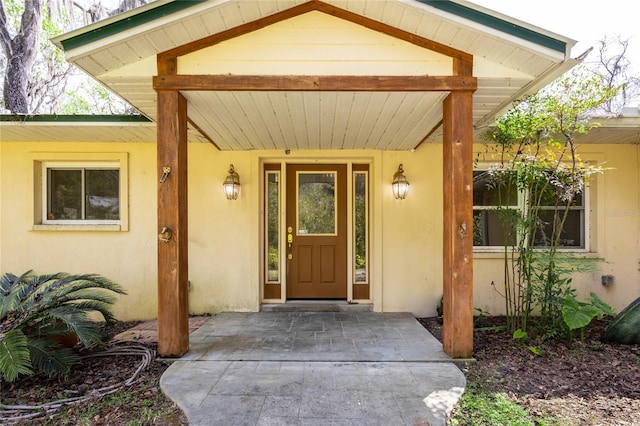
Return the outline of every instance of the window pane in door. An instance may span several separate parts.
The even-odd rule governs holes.
[[[337,213],[336,192],[336,172],[300,172],[298,176],[297,212],[298,220],[297,234],[330,235],[336,235],[336,217]]]

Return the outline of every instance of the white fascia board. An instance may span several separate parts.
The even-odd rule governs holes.
[[[582,61],[578,59],[571,59],[554,65],[549,68],[542,74],[529,84],[524,87],[514,95],[505,101],[490,113],[476,123],[475,128],[477,129],[489,126],[493,124],[496,118],[502,115],[512,108],[515,102],[527,96],[532,94],[546,86]]]
[[[64,52],[68,61],[72,62],[76,59],[95,52],[100,49],[104,49],[124,41],[131,38],[135,35],[141,35],[160,28],[169,24],[176,23],[193,15],[197,15],[203,11],[208,9],[234,0],[209,0],[193,6],[178,12],[173,13],[135,27],[84,45]],[[52,42],[62,49],[62,42],[71,38],[91,32],[118,21],[128,19],[137,14],[176,0],[160,0],[148,4],[149,8],[142,7],[76,30],[51,39]]]
[[[517,45],[556,61],[563,61],[570,57],[572,47],[577,43],[577,41],[530,24],[500,13],[463,0],[448,0],[478,11],[510,23],[549,37],[556,39],[567,44],[564,53],[498,30],[466,18],[438,9],[427,4],[422,3],[416,0],[398,0],[412,7],[417,8],[434,15],[439,16],[445,19],[496,37]]]

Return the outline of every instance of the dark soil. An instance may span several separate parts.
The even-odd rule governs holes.
[[[536,345],[542,355],[536,355],[527,348],[528,344],[515,342],[507,332],[479,328],[474,332],[475,361],[459,365],[465,374],[469,384],[504,393],[531,413],[543,417],[555,417],[561,419],[561,424],[590,425],[640,425],[640,345],[619,345],[599,342],[604,323],[595,321],[585,333],[584,343],[577,340],[567,343],[547,343]],[[44,412],[37,418],[17,422],[24,425],[43,424],[51,425],[66,424],[114,425],[139,424],[142,412],[157,413],[143,424],[174,425],[187,425],[186,417],[159,389],[159,379],[169,364],[155,357],[133,384],[110,396],[93,398],[85,403],[61,407],[56,413]],[[69,397],[69,391],[91,395],[92,390],[119,383],[132,376],[139,364],[139,357],[130,356],[88,358],[76,367],[68,380],[54,379],[38,376],[22,379],[10,384],[1,382],[0,401],[7,405],[34,405]],[[420,318],[420,322],[435,336],[441,340],[441,325],[438,318]],[[119,323],[107,331],[111,336],[136,324],[132,323]],[[504,319],[490,317],[485,325],[498,326]],[[149,348],[155,350],[154,344],[146,344]]]
[[[38,375],[22,378],[13,383],[0,382],[0,402],[5,405],[39,405],[71,397],[87,395],[91,398],[85,402],[63,406],[55,411],[49,408],[40,411],[37,417],[10,422],[6,414],[0,418],[0,424],[5,423],[21,425],[110,425],[117,426],[130,424],[161,425],[187,425],[187,420],[183,412],[161,392],[159,384],[160,377],[170,364],[155,357],[156,344],[134,342],[138,347],[142,346],[151,350],[153,357],[147,368],[140,372],[135,381],[110,395],[102,396],[95,395],[95,390],[114,385],[120,385],[131,377],[140,366],[141,357],[133,355],[99,356],[84,359],[81,364],[75,366],[69,379],[54,378]],[[110,337],[137,324],[131,323],[119,322],[104,331]],[[80,352],[85,355],[101,350]]]
[[[584,341],[574,340],[570,342],[547,342],[542,344],[517,342],[506,332],[489,328],[504,323],[504,318],[487,318],[483,328],[477,328],[474,334],[474,357],[477,361],[460,365],[469,383],[485,387],[492,391],[505,393],[532,414],[542,417],[555,417],[561,419],[561,424],[574,425],[640,425],[640,346],[604,343],[599,340],[606,322],[594,320],[585,332]],[[421,318],[420,322],[435,336],[441,340],[441,325],[438,318]],[[541,355],[536,355],[529,349],[529,345],[534,346],[541,351]]]

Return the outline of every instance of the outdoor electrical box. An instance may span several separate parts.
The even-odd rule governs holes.
[[[608,287],[612,286],[614,283],[614,276],[612,275],[602,275],[601,278],[601,282],[603,286]]]

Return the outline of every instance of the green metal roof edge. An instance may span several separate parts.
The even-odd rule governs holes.
[[[416,0],[422,3],[467,19],[500,31],[534,43],[562,53],[566,53],[567,43],[549,36],[545,35],[499,18],[454,2],[450,0]]]
[[[179,1],[172,1],[132,15],[126,18],[118,20],[82,34],[60,41],[65,51],[71,50],[76,48],[99,40],[103,38],[117,34],[121,32],[152,21],[183,10],[208,0],[181,0]]]
[[[456,3],[450,0],[416,0],[422,3],[517,37],[551,49],[562,53],[566,53],[567,43],[549,36],[545,35],[461,4]],[[67,39],[59,41],[66,51],[97,41],[104,38],[183,10],[208,0],[174,0],[141,12]]]
[[[55,115],[51,114],[35,115],[0,114],[0,122],[22,122],[77,123],[151,123],[150,119],[142,115]]]

